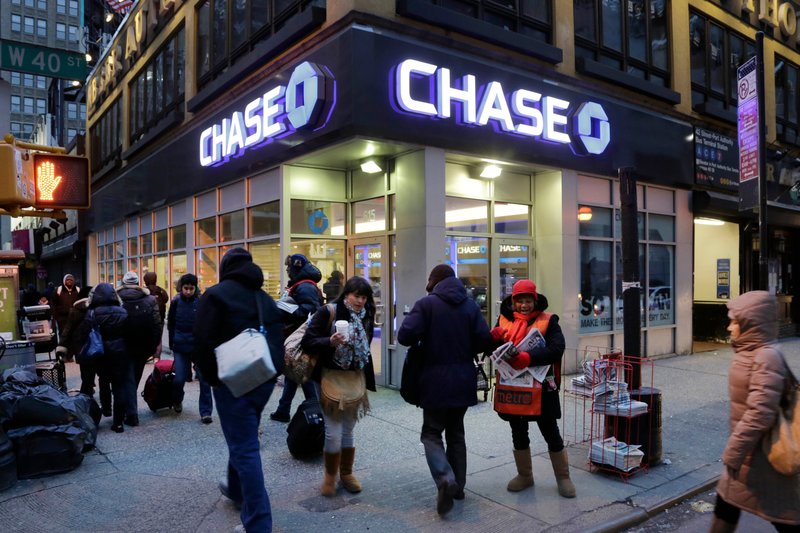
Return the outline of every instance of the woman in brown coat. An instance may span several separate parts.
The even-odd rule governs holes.
[[[730,420],[731,432],[722,456],[722,461],[726,467],[717,486],[717,500],[711,529],[712,533],[734,532],[742,510],[755,514],[771,522],[778,531],[800,532],[800,476],[785,476],[773,470],[761,449],[762,438],[775,422],[787,372],[782,355],[773,344],[777,335],[777,303],[775,297],[764,291],[754,291],[743,294],[727,304],[730,323],[728,328],[735,353],[729,372]]]

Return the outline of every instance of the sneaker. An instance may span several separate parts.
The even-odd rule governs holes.
[[[201,422],[204,424],[211,424],[213,421],[212,417],[210,415],[206,415],[201,417]]]
[[[118,424],[120,425],[113,425],[111,426],[111,430],[117,433],[121,433],[124,432],[124,428],[123,424]]]
[[[177,413],[181,413],[182,411],[182,402],[180,402],[173,405],[173,410]]]
[[[289,414],[287,414],[276,411],[277,412],[274,412],[269,415],[270,419],[276,421],[280,422],[287,423],[291,420]]]

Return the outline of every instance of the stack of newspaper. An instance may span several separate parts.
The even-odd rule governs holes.
[[[573,387],[572,392],[582,396],[589,397],[593,397],[593,387],[595,380],[600,384],[608,379],[616,380],[617,372],[617,366],[609,364],[608,360],[602,359],[586,360],[583,364],[583,374],[572,378],[571,383]]]
[[[551,365],[524,368],[518,370],[513,368],[508,361],[521,352],[530,352],[537,348],[546,346],[545,340],[537,328],[532,328],[524,338],[516,345],[511,342],[506,342],[495,350],[490,356],[491,359],[502,380],[512,380],[520,376],[525,373],[530,373],[539,383],[543,382]]]
[[[623,442],[619,441],[614,437],[610,437],[604,440],[592,442],[589,454],[589,459],[592,463],[609,465],[625,472],[629,472],[639,467],[645,454],[640,449],[640,445],[630,445]]]

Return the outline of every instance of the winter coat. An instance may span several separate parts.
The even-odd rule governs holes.
[[[154,285],[146,285],[146,287],[150,293],[156,301],[161,319],[163,324],[166,313],[166,304],[170,301],[168,293],[162,288],[158,286],[153,284]]]
[[[126,333],[128,340],[128,347],[132,355],[139,357],[148,358],[153,355],[160,341],[163,328],[163,325],[156,300],[150,295],[148,289],[135,285],[122,285],[117,291],[124,307],[128,313],[129,317],[126,323]],[[133,308],[138,305],[143,305],[148,318],[136,314]]]
[[[221,282],[207,289],[199,300],[194,328],[194,336],[195,344],[193,357],[206,381],[213,386],[220,386],[214,349],[221,344],[231,339],[247,328],[259,329],[259,322],[255,296],[259,295],[267,341],[274,360],[283,361],[283,340],[281,315],[273,299],[261,289],[263,282],[263,274],[260,268],[251,261],[238,261],[229,266],[223,261],[220,276]]]
[[[114,368],[117,373],[122,373],[128,366],[125,323],[127,318],[127,312],[122,306],[114,288],[109,283],[100,283],[92,291],[87,299],[87,311],[86,316],[79,328],[79,341],[81,345],[85,344],[93,327],[97,326],[103,339],[104,353],[102,365]]]
[[[477,404],[475,356],[491,347],[492,338],[487,324],[478,305],[469,297],[463,284],[458,278],[448,277],[436,284],[431,294],[417,301],[409,314],[405,317],[397,334],[397,341],[403,345],[414,345],[421,341],[424,354],[424,361],[421,379],[421,406],[425,409],[440,409],[466,407]]]
[[[560,419],[561,413],[559,395],[561,372],[560,368],[565,348],[565,339],[559,324],[559,315],[552,314],[549,320],[547,330],[544,335],[546,346],[529,352],[531,359],[530,366],[554,365],[549,374],[555,374],[554,379],[556,386],[556,390],[551,390],[545,383],[542,393],[542,406],[541,415],[533,416],[513,415],[498,413],[499,418],[508,421],[514,418],[535,421],[541,418]],[[508,296],[502,301],[500,310],[501,315],[510,321],[514,321],[512,297]],[[544,312],[548,306],[547,298],[542,294],[538,292],[534,311]],[[529,331],[537,318],[533,317],[529,321]],[[496,326],[500,324],[499,319]]]
[[[183,354],[191,354],[194,349],[194,337],[193,330],[196,318],[196,313],[199,302],[200,292],[198,287],[191,298],[186,298],[181,294],[175,296],[170,305],[167,322],[170,348],[174,351]]]
[[[87,309],[88,298],[83,298],[76,301],[69,313],[65,326],[60,336],[59,345],[66,347],[68,355],[77,355],[81,350],[83,345],[80,341],[80,327],[86,315]]]
[[[52,294],[52,305],[54,317],[60,329],[65,328],[70,310],[76,301],[81,298],[80,293],[80,288],[75,284],[70,292],[65,285],[60,285]]]
[[[304,265],[289,281],[290,285],[288,291],[288,296],[299,306],[295,311],[290,314],[284,312],[286,328],[283,333],[287,336],[301,325],[323,305],[323,296],[317,284],[321,279],[321,273],[318,268],[309,262]]]
[[[762,437],[775,423],[787,373],[780,353],[774,344],[777,334],[777,300],[765,291],[753,291],[744,294],[728,303],[729,312],[740,325],[740,336],[732,342],[735,353],[729,372],[730,420],[731,433],[722,455],[722,461],[726,467],[717,486],[718,495],[728,503],[772,522],[800,525],[800,476],[782,476],[771,467],[761,448]],[[728,470],[738,471],[734,478]]]
[[[336,301],[335,314],[332,322],[330,315],[329,306],[323,306],[314,314],[301,342],[302,349],[318,356],[318,360],[311,377],[317,382],[321,382],[321,371],[323,367],[335,369],[341,369],[332,361],[336,350],[330,343],[330,338],[332,334],[332,324],[336,321],[341,320],[350,321],[350,312],[345,306],[343,300]],[[368,305],[362,322],[369,342],[371,343],[374,333],[374,327],[375,307]],[[375,391],[376,387],[372,355],[370,354],[368,362],[363,369],[368,390]]]

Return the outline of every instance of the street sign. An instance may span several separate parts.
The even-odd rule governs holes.
[[[57,154],[33,153],[33,168],[36,191],[35,208],[85,209],[90,207],[90,192],[88,172],[88,159],[84,157]]]
[[[740,210],[751,209],[758,205],[758,183],[760,172],[759,129],[760,112],[758,86],[758,56],[747,61],[737,69],[738,107],[737,111],[738,127],[740,202],[739,206]]]
[[[84,82],[88,75],[88,69],[85,58],[85,54],[77,52],[72,52],[12,41],[2,40],[0,44],[0,69],[27,73],[44,76]]]

